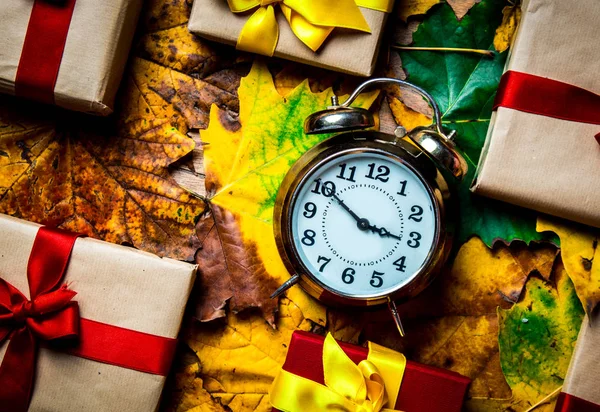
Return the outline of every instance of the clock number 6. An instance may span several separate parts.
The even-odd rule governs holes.
[[[383,284],[383,280],[382,276],[385,274],[380,272],[374,271],[371,278],[370,283],[371,286],[377,288],[381,287]]]
[[[354,282],[354,276],[356,272],[353,268],[347,268],[343,271],[342,276],[342,281],[347,284],[350,284]]]
[[[304,236],[301,240],[302,243],[307,246],[312,246],[315,244],[315,240],[316,232],[310,229],[308,229],[304,231]]]
[[[411,232],[409,235],[411,239],[408,240],[407,245],[412,248],[418,248],[420,245],[420,241],[422,237],[421,233],[415,232]]]
[[[413,212],[413,213],[409,215],[408,219],[417,222],[421,222],[422,220],[423,208],[417,205],[415,205],[411,207],[411,212]]]

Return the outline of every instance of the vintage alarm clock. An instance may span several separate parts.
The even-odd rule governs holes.
[[[289,170],[279,189],[274,210],[274,233],[279,252],[292,277],[273,293],[272,297],[278,296],[296,283],[322,302],[339,306],[368,306],[388,304],[401,336],[405,333],[394,301],[404,301],[416,295],[430,283],[449,255],[453,228],[451,195],[446,179],[462,179],[468,170],[465,160],[456,150],[453,140],[454,132],[446,133],[442,127],[439,109],[433,98],[423,89],[404,81],[391,78],[376,78],[362,83],[342,105],[333,97],[331,107],[307,117],[304,127],[306,134],[342,132],[312,147]],[[370,111],[349,106],[362,91],[374,84],[393,83],[410,87],[422,95],[433,109],[433,126],[417,128],[407,134],[400,125],[393,135],[363,129],[374,127],[374,119]]]

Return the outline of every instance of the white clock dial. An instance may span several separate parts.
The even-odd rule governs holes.
[[[292,223],[293,241],[301,261],[308,271],[329,289],[347,296],[366,297],[388,294],[410,281],[426,263],[435,240],[437,223],[433,200],[430,192],[419,177],[407,166],[386,156],[373,153],[355,153],[337,157],[313,170],[300,187],[292,211]]]

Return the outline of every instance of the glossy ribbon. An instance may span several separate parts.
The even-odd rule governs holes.
[[[282,369],[275,379],[269,394],[273,407],[286,412],[328,410],[334,410],[352,412],[391,412],[396,403],[406,365],[406,359],[402,354],[370,342],[367,359],[362,361],[357,365],[347,356],[332,336],[328,333],[323,346],[323,363],[325,386],[313,381],[286,371]]]
[[[274,5],[278,4],[295,35],[307,46],[316,52],[335,27],[344,28],[370,33],[370,29],[358,6],[389,13],[393,7],[393,0],[260,0],[227,0],[231,11],[235,13],[242,13],[255,10],[243,27],[236,45],[237,49],[269,56],[273,55],[279,39],[279,29],[275,13]]]
[[[600,405],[595,404],[586,400],[563,392],[561,392],[558,398],[554,411],[557,412],[600,412]]]
[[[6,340],[10,340],[0,367],[0,412],[23,412],[27,410],[32,393],[36,354],[39,342],[54,342],[66,340],[76,345],[67,346],[65,350],[69,354],[117,366],[163,376],[167,375],[176,347],[176,340],[126,329],[86,319],[80,319],[78,304],[72,300],[76,293],[61,284],[67,268],[73,246],[78,235],[60,230],[41,227],[37,233],[27,266],[27,276],[30,292],[30,300],[5,280],[0,279],[0,345]]]
[[[600,96],[588,90],[566,83],[551,79],[525,73],[513,71],[507,71],[502,77],[496,97],[494,108],[505,107],[524,112],[570,121],[600,125]],[[600,144],[600,132],[595,136]]]
[[[47,0],[34,0],[33,6],[27,29],[15,80],[15,95],[47,103],[54,103],[54,91],[65,47],[68,32],[76,0],[51,1]]]

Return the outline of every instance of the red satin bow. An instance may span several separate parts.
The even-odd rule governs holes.
[[[564,82],[516,71],[507,71],[502,77],[494,104],[494,110],[499,107],[506,107],[516,110],[570,121],[600,125],[600,96],[588,90]],[[600,144],[600,132],[595,137]]]
[[[29,301],[19,290],[0,278],[0,343],[10,337],[10,341],[0,368],[0,411],[20,412],[27,411],[32,391],[38,340],[48,341],[77,337],[79,332],[79,310],[77,302],[71,301],[77,293],[64,286],[60,286],[68,264],[73,246],[78,235],[60,230],[43,227],[39,230],[34,242],[27,268],[27,274],[31,299]]]

